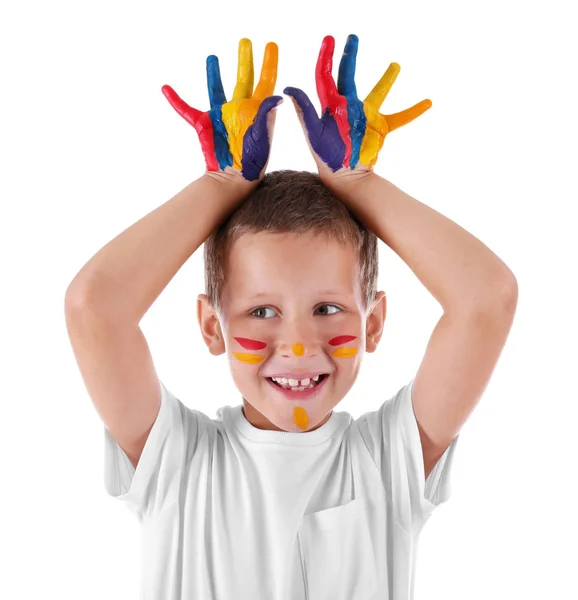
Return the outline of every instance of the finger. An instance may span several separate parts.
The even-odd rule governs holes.
[[[269,42],[266,46],[262,66],[260,80],[253,95],[254,98],[260,101],[273,94],[277,78],[278,56],[278,48],[277,44],[273,42]]]
[[[293,101],[299,116],[300,115],[306,128],[306,131],[310,137],[317,138],[320,136],[323,128],[323,124],[319,118],[315,108],[306,94],[298,88],[290,87],[286,87],[283,92],[290,96]]]
[[[388,131],[392,131],[414,120],[428,110],[432,105],[431,100],[425,99],[413,106],[401,112],[390,115],[381,115],[386,120]]]
[[[364,102],[370,104],[378,110],[381,106],[397,77],[400,71],[400,65],[396,62],[391,63],[386,71],[379,81],[365,99]]]
[[[213,108],[226,103],[226,99],[221,78],[218,57],[214,55],[211,55],[207,57],[206,65],[208,90],[210,103],[210,107]]]
[[[343,55],[340,62],[337,87],[339,93],[345,96],[351,94],[357,95],[355,83],[354,79],[355,75],[357,51],[358,51],[358,38],[356,35],[352,34],[348,36]]]
[[[316,81],[317,91],[321,104],[322,112],[329,106],[331,98],[337,95],[337,88],[332,75],[332,65],[335,42],[333,36],[326,36],[323,41],[320,50],[316,67]]]
[[[195,128],[199,120],[203,113],[195,108],[191,107],[181,99],[175,91],[168,85],[164,85],[162,88],[162,92],[176,111]]]
[[[253,92],[254,78],[254,70],[252,48],[252,43],[248,38],[244,38],[239,41],[237,80],[233,96],[233,100],[239,100],[251,97]]]
[[[274,124],[274,114],[273,109],[283,102],[282,96],[272,96],[263,100],[259,108],[256,116],[252,124],[248,129],[244,137],[243,143],[242,166],[242,174],[244,178],[251,181],[259,178],[262,170],[268,160],[270,149],[270,139],[272,136]]]

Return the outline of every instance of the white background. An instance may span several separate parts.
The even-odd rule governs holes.
[[[0,12],[1,87],[0,99],[2,319],[1,547],[2,555],[1,598],[137,599],[141,563],[139,524],[127,509],[106,494],[104,487],[104,428],[88,396],[69,343],[64,322],[64,293],[75,274],[109,240],[177,193],[205,170],[196,132],[171,108],[160,88],[169,83],[189,104],[207,111],[205,59],[217,53],[228,98],[235,84],[238,39],[249,36],[253,43],[257,81],[266,42],[275,40],[281,49],[276,94],[288,85],[302,87],[315,100],[314,69],[321,40],[327,33],[336,36],[334,74],[348,33],[360,36],[356,83],[363,99],[390,64],[397,61],[402,69],[381,111],[395,113],[429,97],[434,105],[423,116],[387,137],[375,171],[470,231],[502,258],[518,278],[519,304],[511,335],[481,401],[462,431],[453,467],[451,500],[437,508],[419,539],[415,600],[577,598],[578,586],[572,572],[576,564],[576,381],[576,220],[576,63],[569,58],[578,51],[569,3],[490,0],[480,3],[451,0],[400,2],[222,2],[106,0],[91,2],[5,2]],[[178,273],[141,322],[160,378],[181,401],[213,418],[219,406],[241,403],[224,356],[211,356],[197,327],[195,297],[203,288],[201,248]],[[442,309],[397,254],[380,242],[380,288],[388,294],[388,315],[378,352],[366,355],[359,379],[337,408],[356,417],[378,407],[414,376]],[[289,97],[279,109],[269,169],[315,169]]]

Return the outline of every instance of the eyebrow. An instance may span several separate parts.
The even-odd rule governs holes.
[[[330,290],[324,290],[317,292],[317,294],[327,296],[345,296],[348,294],[342,291],[334,290],[328,289]],[[276,292],[259,292],[251,296],[247,299],[251,300],[266,296],[274,296]]]

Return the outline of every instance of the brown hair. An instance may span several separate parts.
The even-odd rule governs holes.
[[[221,303],[227,265],[227,254],[234,242],[244,234],[262,232],[299,234],[309,232],[321,234],[346,245],[350,244],[358,253],[359,269],[358,273],[366,309],[375,302],[378,271],[378,252],[376,235],[361,224],[351,211],[324,186],[318,174],[305,171],[279,170],[267,173],[257,187],[220,226],[213,231],[204,244],[205,290],[210,305],[217,314],[221,313]]]

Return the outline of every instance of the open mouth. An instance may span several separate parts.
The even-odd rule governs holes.
[[[274,380],[270,377],[266,377],[271,383],[284,390],[297,391],[303,391],[315,388],[325,380],[330,374],[320,374],[317,380],[310,379],[310,383],[306,386],[290,386],[289,383],[280,383]]]

